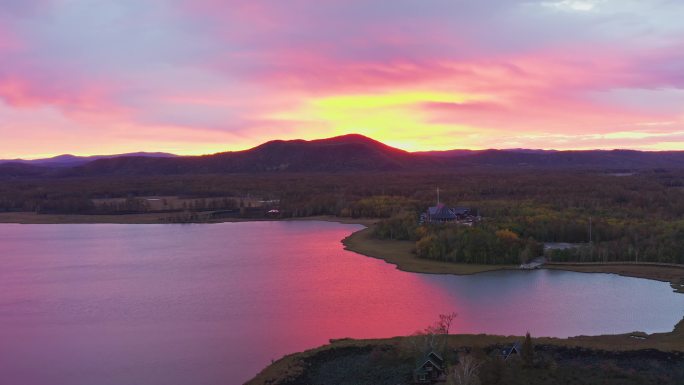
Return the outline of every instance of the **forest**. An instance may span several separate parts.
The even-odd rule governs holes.
[[[416,242],[416,253],[419,257],[470,263],[518,263],[538,254],[543,242],[568,242],[579,246],[551,253],[552,259],[562,261],[641,261],[684,263],[684,170],[642,170],[637,173],[595,170],[521,170],[480,167],[449,172],[288,173],[187,175],[60,178],[7,178],[0,181],[0,211],[25,211],[41,213],[84,214],[120,214],[158,211],[145,203],[143,197],[176,197],[187,201],[184,207],[168,210],[195,211],[230,209],[243,206],[255,199],[276,202],[283,218],[322,215],[384,219],[376,226],[375,235],[380,238],[412,240]],[[475,227],[418,226],[418,215],[436,202],[436,188],[440,189],[443,201],[449,205],[469,206],[484,218]],[[102,199],[116,199],[117,204],[95,204]]]

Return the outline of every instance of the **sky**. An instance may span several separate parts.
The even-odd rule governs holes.
[[[314,139],[356,132],[409,151],[498,148],[684,150],[684,18],[684,1],[675,0],[205,0],[0,0],[0,158],[42,158],[65,153],[80,155],[109,154],[139,151],[162,151],[180,154],[202,154],[245,149],[273,139]]]

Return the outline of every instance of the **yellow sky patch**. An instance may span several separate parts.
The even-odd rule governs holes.
[[[466,145],[452,134],[460,132],[472,132],[472,128],[455,125],[448,125],[433,123],[421,107],[422,104],[439,102],[446,103],[461,103],[478,99],[471,95],[423,91],[407,91],[393,93],[341,95],[307,100],[298,110],[275,114],[273,118],[283,120],[318,122],[323,129],[331,135],[338,135],[352,132],[369,136],[386,143],[409,151],[452,148],[460,142]],[[431,135],[425,135],[428,131]]]

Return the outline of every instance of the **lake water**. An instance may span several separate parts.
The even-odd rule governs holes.
[[[667,283],[602,274],[585,274],[555,271],[499,272],[468,276],[429,275],[400,272],[387,263],[343,250],[340,240],[362,226],[322,222],[254,222],[193,225],[0,225],[0,385],[189,385],[241,384],[280,356],[324,344],[331,338],[369,338],[411,334],[433,322],[439,313],[459,312],[454,332],[474,333],[523,334],[529,330],[533,336],[589,335],[635,331],[668,332],[684,315],[684,294],[674,294]]]

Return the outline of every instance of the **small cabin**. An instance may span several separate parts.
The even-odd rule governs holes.
[[[515,357],[520,356],[521,352],[521,346],[520,342],[515,342],[515,343],[502,349],[500,355],[503,360],[507,360],[512,357]]]
[[[419,384],[430,384],[444,379],[445,369],[445,361],[440,355],[433,351],[431,351],[423,356],[418,362],[417,368],[414,371],[414,383]]]

